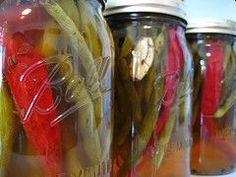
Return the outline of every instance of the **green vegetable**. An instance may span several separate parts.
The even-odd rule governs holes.
[[[164,84],[163,74],[165,69],[161,69],[162,72],[158,72],[158,75],[156,76],[152,87],[151,85],[152,91],[148,105],[148,109],[147,112],[141,122],[139,127],[137,127],[137,130],[134,141],[134,146],[135,148],[133,153],[128,155],[125,159],[125,161],[119,171],[119,176],[125,176],[125,175],[130,168],[132,166],[136,164],[142,155],[144,149],[145,149],[152,134],[153,128],[156,121],[156,117],[158,114],[162,100],[163,96]],[[166,44],[157,42],[155,47],[157,51],[162,51]],[[159,35],[156,41],[165,41],[164,38],[165,38],[165,34],[164,29]],[[160,57],[160,53],[158,52],[156,56],[158,58]],[[127,70],[123,70],[123,74],[128,73]],[[164,66],[160,64],[159,67],[163,68]],[[132,98],[129,92],[126,93]],[[160,62],[163,59],[159,59]]]
[[[190,104],[192,100],[191,100],[193,89],[192,91],[193,79],[193,74],[194,74],[192,69],[190,70],[187,68],[192,68],[193,66],[192,60],[188,60],[191,58],[192,58],[188,49],[187,42],[185,38],[177,33],[177,41],[179,44],[179,50],[182,51],[182,55],[179,55],[183,57],[184,65],[187,66],[183,68],[183,72],[180,72],[180,78],[178,90],[177,89],[178,97],[179,97],[177,101],[176,105],[179,105],[180,109],[179,111],[179,115],[180,123],[184,123],[186,119],[186,117],[188,117],[192,111],[188,108],[189,102]]]
[[[202,76],[200,63],[198,61],[205,55],[201,55],[201,52],[198,50],[197,49],[202,47],[198,47],[201,46],[203,44],[198,44],[200,46],[196,46],[198,45],[193,43],[191,43],[190,47],[194,62],[193,62],[194,64],[193,69],[194,67],[194,74],[193,83],[194,87],[192,95],[192,124],[193,126],[196,122],[197,118],[199,115],[200,102],[199,99],[201,96],[201,89],[203,81],[202,80]]]
[[[160,76],[155,82],[154,88],[152,94],[148,111],[144,119],[146,121],[142,123],[144,123],[137,132],[137,133],[134,140],[134,145],[136,148],[133,153],[128,155],[125,160],[124,164],[122,166],[119,171],[119,176],[125,176],[127,172],[133,165],[137,164],[138,161],[142,155],[144,149],[145,149],[152,134],[153,129],[156,119],[156,114],[157,116],[160,108],[158,105],[161,105],[161,101],[162,101],[164,81]]]
[[[231,45],[226,43],[225,42],[224,53],[224,59],[223,72],[222,95],[220,101],[220,105],[224,103],[233,90],[235,86],[236,85],[234,81],[235,81],[235,60],[232,56],[232,52]]]
[[[160,137],[156,146],[160,148],[160,149],[158,153],[159,154],[155,154],[154,159],[154,163],[158,169],[160,167],[165,155],[166,150],[169,144],[170,139],[171,137],[175,122],[176,122],[176,117],[177,115],[176,108],[175,108],[171,110],[170,117],[167,121],[166,124],[161,132]]]
[[[146,85],[144,92],[145,92],[144,95],[146,104],[148,104],[150,99],[151,94],[153,89],[153,83],[155,82],[156,74],[156,70],[154,63],[151,67],[147,76],[147,80]],[[160,55],[161,58],[162,57],[161,54],[163,54],[167,51],[163,51],[166,49],[163,47],[165,44],[165,39],[164,35],[157,35],[157,36],[154,41],[156,55]],[[161,65],[165,65],[164,60],[160,60],[159,62],[163,62],[159,64],[159,66],[160,68],[157,69],[163,69],[159,71],[163,76],[164,74],[163,66],[162,68]],[[161,30],[160,34],[164,34],[165,27],[164,29],[164,26]]]
[[[47,11],[58,23],[70,40],[71,44],[71,46],[79,57],[81,65],[82,65],[84,70],[85,70],[85,82],[86,86],[89,90],[89,94],[91,97],[94,104],[95,116],[97,124],[98,125],[99,125],[103,116],[102,113],[103,113],[102,102],[102,94],[100,89],[100,85],[98,73],[96,69],[96,66],[92,55],[87,46],[86,42],[73,21],[56,2],[51,2],[50,0],[46,0],[44,4],[43,5]]]
[[[15,110],[13,101],[10,94],[5,81],[1,81],[0,86],[0,140],[1,144],[0,151],[1,156],[0,161],[0,176],[4,176],[8,166],[12,149],[14,135],[15,129],[15,121],[17,120],[14,114],[14,110]]]
[[[99,31],[99,26],[101,26],[100,21],[94,19],[96,19],[98,15],[91,7],[88,7],[88,2],[84,1],[80,1],[78,6],[80,14],[82,17],[86,17],[87,18],[82,18],[80,22],[82,33],[89,48],[95,60],[99,60],[102,55],[103,51],[102,40],[102,36],[99,36],[99,33],[96,32]]]
[[[171,108],[172,110],[175,106],[178,107],[179,105],[179,101],[178,96],[182,96],[181,94],[177,96],[177,93],[181,93],[182,92],[178,92],[181,88],[180,77],[177,75],[182,75],[185,63],[181,44],[176,34],[178,32],[176,28],[171,28],[167,30],[168,34],[168,39],[169,43],[168,48],[168,53],[166,61],[165,71],[164,86],[164,94],[163,101],[161,105],[161,110],[158,116],[158,119],[153,130],[151,139],[149,141],[148,145],[145,150],[144,156],[146,155],[148,151],[154,147],[157,142],[158,144],[159,139],[162,139],[161,135],[164,128],[169,121],[168,120],[173,117],[171,117]],[[161,162],[163,157],[161,155],[161,159],[159,163],[160,164]],[[159,152],[163,154],[166,152]],[[172,132],[171,128],[169,131]]]
[[[74,23],[79,30],[80,31],[82,32],[82,27],[81,23],[82,17],[80,14],[80,10],[78,8],[78,4],[73,0],[61,0],[57,1],[60,6],[68,16]],[[81,6],[80,4],[79,6]]]
[[[124,143],[125,143],[125,141],[129,136],[130,131],[131,127],[131,116],[130,112],[129,107],[125,106],[121,106],[127,104],[127,102],[130,104],[129,100],[125,99],[129,96],[124,92],[125,88],[123,87],[123,83],[121,82],[119,77],[117,73],[116,81],[116,85],[115,96],[117,99],[116,98],[115,110],[117,111],[115,114],[115,118],[118,118],[114,120],[115,124],[114,134],[120,136],[116,136],[116,140],[114,142],[114,148],[116,149]],[[120,116],[124,117],[124,120],[122,121],[118,120]]]
[[[89,159],[91,167],[93,165],[95,165],[102,161],[101,160],[102,156],[101,147],[99,140],[98,132],[96,126],[95,115],[92,101],[85,85],[84,81],[82,77],[79,73],[73,73],[73,75],[67,78],[66,77],[67,89],[71,91],[70,99],[72,99],[76,104],[68,109],[66,113],[70,114],[75,109],[79,108],[78,113],[78,134],[81,136],[84,149],[85,150],[87,159]],[[70,56],[61,56],[61,60],[59,61],[60,71],[63,75],[72,67],[71,60]],[[53,124],[60,120],[60,116],[59,119],[55,120]]]
[[[121,79],[121,83],[123,83],[124,91],[127,93],[129,102],[131,107],[131,111],[134,116],[136,125],[138,125],[142,119],[142,116],[140,104],[140,98],[133,83],[133,81],[128,71],[130,70],[128,65],[127,58],[130,59],[131,57],[129,51],[132,51],[133,46],[129,38],[125,38],[125,39],[121,49],[121,57],[116,61],[117,66],[117,70],[118,74]]]
[[[235,104],[236,100],[236,89],[230,94],[229,98],[227,98],[224,104],[218,108],[214,115],[214,117],[219,118],[223,117],[228,110]]]
[[[223,81],[222,88],[223,86],[222,96],[220,101],[220,105],[214,115],[216,118],[220,118],[224,116],[235,103],[236,101],[236,83],[235,85],[236,78],[235,74],[236,70],[236,59],[234,56],[233,50],[231,44],[232,43],[225,43],[224,56],[224,67],[223,65],[224,73]]]

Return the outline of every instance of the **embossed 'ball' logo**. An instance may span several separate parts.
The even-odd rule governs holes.
[[[93,92],[91,86],[86,84],[85,80],[89,83],[93,82],[92,77],[88,77],[80,75],[74,68],[73,63],[73,57],[70,55],[62,55],[60,56],[56,56],[50,57],[40,62],[35,63],[27,68],[20,78],[20,83],[22,84],[27,83],[34,73],[39,69],[46,65],[49,69],[47,78],[40,78],[40,80],[31,80],[30,82],[40,82],[40,86],[38,90],[34,90],[34,96],[30,102],[29,107],[25,108],[19,108],[22,110],[23,122],[24,123],[29,119],[33,111],[35,111],[43,115],[49,114],[57,108],[62,100],[71,104],[70,108],[63,112],[58,115],[51,123],[52,127],[53,126],[83,106],[85,106],[91,102],[91,101],[88,97],[84,97],[82,93],[84,86],[86,89],[92,91],[88,93],[93,97],[93,100],[104,95],[92,95]],[[100,83],[99,88],[103,94],[111,90],[111,85],[109,80],[106,80],[107,76],[111,74],[111,72],[109,72],[111,63],[109,57],[105,57],[97,60],[96,66],[98,73]],[[39,99],[45,99],[45,91],[50,88],[55,94],[54,102],[50,106],[46,106],[38,105]],[[21,63],[19,63],[19,67],[24,65]],[[79,102],[75,101],[79,99]],[[91,82],[88,81],[90,78]]]

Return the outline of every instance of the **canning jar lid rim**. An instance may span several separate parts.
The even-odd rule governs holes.
[[[108,16],[117,14],[128,13],[139,13],[143,12],[158,13],[170,15],[178,17],[185,20],[186,18],[186,14],[184,10],[184,0],[134,0],[109,0],[107,4],[106,8],[104,12],[104,16]]]
[[[186,31],[186,34],[203,33],[216,33],[225,34],[236,35],[236,22],[228,19],[220,19],[209,17],[207,18],[197,18],[189,19]]]

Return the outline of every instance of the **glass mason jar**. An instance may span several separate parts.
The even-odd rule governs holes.
[[[110,176],[111,168],[111,148],[113,120],[112,115],[113,110],[112,106],[113,96],[112,90],[113,86],[113,72],[114,44],[108,27],[102,15],[104,2],[99,0],[5,0],[0,3],[0,66],[1,70],[0,79],[0,177],[77,177],[81,176],[85,177]]]
[[[187,39],[193,56],[195,72],[194,77],[193,104],[193,115],[192,119],[193,129],[193,144],[191,152],[191,169],[193,174],[210,175],[216,175],[225,174],[233,171],[236,166],[236,125],[236,86],[235,82],[236,76],[236,23],[227,20],[205,19],[206,20],[200,19],[191,22],[187,30]]]
[[[140,177],[154,176],[161,177],[186,177],[190,176],[190,165],[189,167],[191,138],[190,134],[191,102],[191,90],[192,64],[185,37],[185,29],[186,23],[181,6],[183,2],[179,0],[171,1],[148,0],[143,3],[143,1],[115,0],[110,0],[104,14],[113,33],[116,51],[115,66],[115,108],[113,168],[113,176],[118,177],[127,177],[125,176]]]

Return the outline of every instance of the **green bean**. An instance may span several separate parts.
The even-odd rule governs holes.
[[[59,41],[59,36],[61,35],[61,31],[60,31],[58,26],[57,23],[52,20],[49,20],[46,25],[44,32],[42,44],[40,51],[45,58],[48,57],[55,55],[58,53],[55,46],[57,46],[57,45]],[[66,52],[66,49],[62,49],[65,50]]]
[[[159,168],[164,159],[172,133],[176,121],[176,117],[179,116],[179,120],[181,124],[185,122],[186,114],[186,108],[187,100],[186,95],[190,93],[189,89],[191,88],[190,85],[192,74],[187,72],[185,69],[186,68],[191,64],[188,59],[189,58],[189,54],[187,50],[184,50],[188,48],[187,47],[184,41],[186,39],[183,39],[178,36],[177,36],[181,47],[183,50],[183,55],[184,65],[187,66],[187,67],[183,67],[183,71],[180,71],[180,76],[177,91],[178,95],[174,96],[173,104],[170,109],[170,114],[168,119],[164,126],[164,127],[160,133],[160,137],[154,146],[155,147],[159,147],[159,151],[154,155],[154,164],[155,164],[157,168]]]
[[[214,117],[219,118],[223,117],[228,110],[235,104],[236,100],[236,89],[234,89],[230,95],[225,101],[223,105],[218,108],[214,115]]]
[[[80,30],[78,31],[82,31],[82,28],[80,23],[83,18],[82,17],[79,12],[78,8],[74,0],[60,0],[58,1],[57,1],[60,6],[66,13],[70,18],[76,25],[76,27]]]
[[[97,14],[96,13],[91,7],[88,7],[88,3],[85,1],[80,1],[78,6],[80,14],[81,17],[85,17],[87,18],[82,18],[80,22],[80,25],[82,29],[83,35],[88,46],[95,60],[100,59],[103,54],[102,38],[97,31],[98,31],[99,26],[101,26],[98,21],[96,21],[94,17],[96,17]]]
[[[71,149],[70,150],[66,152],[65,157],[66,165],[65,163],[67,173],[69,174],[67,175],[79,176],[83,177],[85,175],[80,173],[83,173],[84,168],[81,163],[78,157],[78,153],[76,148],[73,148]]]
[[[200,61],[201,57],[200,56],[201,54],[196,50],[197,46],[197,43],[193,43],[192,45],[191,52],[193,56],[194,62],[194,76],[193,85],[194,85],[192,97],[192,108],[193,106],[192,113],[192,125],[194,125],[197,119],[197,117],[199,113],[200,102],[199,99],[201,96],[201,91],[202,81],[203,83],[202,77]]]
[[[117,61],[117,69],[119,72],[119,74],[122,79],[124,90],[129,96],[128,98],[131,104],[131,109],[135,123],[138,125],[142,119],[141,106],[141,101],[139,95],[138,95],[135,87],[134,84],[131,79],[127,71],[129,71],[129,67],[128,66],[125,58],[122,58]]]
[[[117,110],[117,112],[115,115],[115,126],[116,124],[115,131],[115,137],[116,139],[114,143],[120,146],[123,144],[129,135],[131,127],[131,117],[129,109],[131,109],[126,105],[130,105],[131,104],[129,100],[127,95],[124,91],[123,83],[120,80],[117,74],[116,81],[116,91],[115,89],[116,99],[115,106]],[[122,117],[122,121],[121,122],[120,117]]]
[[[102,55],[102,45],[100,37],[98,35],[96,25],[94,18],[90,18],[94,16],[94,12],[90,11],[91,7],[87,8],[87,3],[83,1],[79,2],[79,5],[75,5],[77,4],[72,0],[62,0],[58,3],[66,13],[73,21],[83,36],[86,42],[89,49],[92,53],[94,59],[99,59]],[[82,18],[80,17],[87,16],[88,18]]]
[[[190,98],[190,97],[192,90],[191,91],[192,85],[192,79],[193,74],[191,70],[189,73],[188,69],[194,64],[188,59],[192,57],[191,56],[188,50],[187,42],[185,38],[181,35],[176,34],[178,39],[178,41],[181,47],[181,49],[183,53],[183,59],[185,67],[184,66],[182,71],[180,71],[180,76],[179,87],[177,91],[178,95],[179,95],[179,99],[177,104],[179,104],[180,110],[179,115],[180,123],[184,123],[187,116],[188,110],[187,111],[188,101],[192,100]]]
[[[154,163],[158,169],[160,167],[162,162],[163,162],[165,154],[166,154],[166,149],[167,151],[168,146],[172,133],[175,123],[177,114],[176,113],[176,108],[172,109],[170,114],[170,118],[167,121],[162,131],[161,132],[159,140],[156,146],[157,147],[159,147],[159,150],[155,155],[153,159]]]
[[[98,34],[96,30],[97,30],[95,24],[90,23],[87,25],[89,32],[90,33],[85,36],[89,36],[92,40],[90,42],[91,49],[90,49],[92,52],[94,59],[98,60],[99,58],[100,60],[103,55],[103,49],[102,42],[99,35]]]
[[[120,70],[116,64],[115,76],[116,74],[115,87],[115,98],[116,96],[115,103],[115,108],[116,110],[114,122],[115,122],[114,143],[114,147],[115,147],[114,151],[115,153],[120,150],[119,149],[125,142],[129,135],[131,127],[131,118],[132,114],[128,105],[131,105],[131,99],[129,99],[129,95],[127,94],[126,89],[124,85],[126,84],[126,80],[124,83],[124,79],[128,79],[129,75],[124,76],[125,72],[123,75],[123,80],[120,73]],[[124,51],[119,53],[121,57],[126,57],[129,53],[124,50],[131,50],[133,46],[131,42],[127,37],[123,43],[121,49],[118,45],[118,43],[116,43],[116,49],[120,49]],[[122,118],[122,119],[119,118],[123,117]]]
[[[15,130],[15,121],[17,120],[13,112],[15,111],[13,101],[9,92],[7,88],[7,84],[3,81],[1,81],[0,90],[0,139],[1,145],[0,152],[1,156],[0,161],[0,176],[5,176],[6,171],[9,164],[10,159],[10,155],[11,153],[14,140],[13,141],[14,135],[13,137]]]
[[[148,73],[146,87],[144,91],[145,92],[144,95],[145,102],[148,103],[150,99],[151,94],[153,89],[153,85],[155,78],[156,74],[156,70],[155,61],[154,61]],[[160,55],[165,53],[164,48],[164,44],[165,38],[163,34],[164,30],[164,28],[162,28],[160,33],[155,39],[155,43],[154,41],[156,56],[158,57],[162,56]],[[160,60],[160,61],[157,62],[161,62],[165,62]],[[163,64],[165,63],[161,63]],[[164,74],[164,71],[163,72]]]
[[[80,136],[82,140],[81,141],[82,143],[87,156],[91,164],[91,165],[95,165],[101,162],[102,156],[101,148],[98,133],[96,126],[96,122],[94,116],[94,110],[92,101],[88,92],[85,85],[84,81],[82,77],[79,73],[73,73],[73,75],[69,77],[66,78],[67,88],[69,96],[69,99],[73,99],[73,100],[76,104],[72,107],[67,110],[68,114],[69,114],[75,110],[73,109],[78,109],[78,118],[79,116],[78,123],[78,133]],[[61,57],[60,61],[56,61],[60,63],[60,71],[64,76],[72,66],[70,56],[61,56]],[[54,121],[53,124],[55,124],[60,119]]]
[[[90,7],[87,7],[87,3],[83,1],[82,0],[79,4],[79,11],[81,14],[81,16],[88,16],[88,18],[82,18],[80,22],[82,27],[83,35],[88,46],[93,56],[93,59],[96,60],[101,60],[103,55],[103,49],[102,40],[97,31],[97,22],[93,19],[95,18],[90,18],[95,16],[94,12],[93,10],[92,12]],[[103,102],[102,97],[99,97],[93,100],[94,103],[95,115],[97,121],[97,125],[101,124],[101,121],[103,117]],[[101,74],[99,71],[98,72],[98,74]]]
[[[99,125],[103,116],[102,113],[102,94],[100,89],[100,85],[98,73],[96,69],[96,66],[94,62],[93,57],[87,46],[87,45],[83,37],[80,33],[75,24],[59,5],[55,2],[49,1],[51,0],[46,0],[43,4],[43,5],[46,10],[57,22],[68,37],[69,37],[72,47],[80,57],[80,62],[84,68],[86,77],[85,78],[86,87],[89,89],[89,93],[92,99],[94,105],[95,115],[97,125]]]
[[[236,63],[235,59],[232,54],[231,44],[226,44],[225,47],[224,64],[223,68],[224,73],[222,87],[222,94],[220,102],[220,105],[224,104],[225,100],[228,98],[231,93],[236,87],[236,82],[235,84],[236,78],[235,74],[236,70]]]
[[[164,85],[164,80],[163,78],[159,76],[154,83],[154,87],[150,101],[150,104],[146,116],[145,114],[145,118],[142,120],[145,120],[139,130],[137,130],[137,133],[134,140],[134,144],[136,148],[134,154],[132,154],[132,159],[128,156],[123,165],[120,169],[119,174],[121,176],[125,176],[126,173],[129,169],[131,165],[135,165],[141,156],[143,151],[147,145],[148,142],[151,137],[154,126],[156,121],[157,121],[156,118],[160,109],[160,107],[163,95]]]
[[[147,80],[145,84],[144,95],[144,100],[146,105],[148,105],[150,100],[150,98],[153,88],[153,84],[155,80],[156,72],[155,63],[153,63],[149,70],[147,74]]]
[[[129,99],[131,106],[131,110],[134,115],[133,116],[135,120],[134,120],[137,126],[138,125],[142,119],[141,106],[141,101],[139,95],[138,95],[132,79],[128,71],[130,70],[130,69],[127,62],[127,58],[131,57],[129,53],[127,52],[131,51],[133,46],[128,37],[126,37],[121,49],[121,58],[119,58],[116,62],[117,67],[116,67],[122,82],[123,82],[124,91],[129,95],[128,99]]]
[[[236,65],[235,59],[232,52],[232,48],[230,44],[226,44],[225,49],[225,55],[224,62],[225,60],[224,67],[224,71],[223,90],[223,95],[220,102],[220,106],[219,107],[214,115],[217,118],[219,118],[225,115],[226,112],[233,106],[236,101],[236,86],[235,82],[236,78],[235,77]]]
[[[130,52],[131,54],[134,46],[134,44],[132,42],[131,38],[129,38],[128,36],[125,38],[120,51],[120,55],[119,58],[124,58],[130,55]]]
[[[151,88],[150,99],[148,103],[149,103],[147,109],[148,109],[138,128],[137,126],[137,131],[134,140],[134,145],[136,148],[133,153],[134,154],[129,154],[119,172],[120,177],[121,176],[125,176],[126,172],[129,170],[130,166],[137,164],[138,161],[142,155],[143,151],[147,145],[151,137],[153,129],[154,129],[155,122],[157,121],[157,116],[159,113],[161,103],[163,98],[164,86],[164,80],[163,75],[165,71],[164,64],[161,62],[165,61],[163,59],[167,54],[167,50],[164,50],[163,54],[161,56],[160,53],[157,55],[158,59],[154,59],[159,63],[160,70],[157,75],[156,75],[154,80],[149,87]],[[165,37],[166,33],[162,29],[161,31],[156,38],[156,42],[155,49],[157,51],[162,51],[166,48],[167,44],[162,42],[168,40],[164,40],[166,36]],[[149,80],[151,81],[153,78]]]

